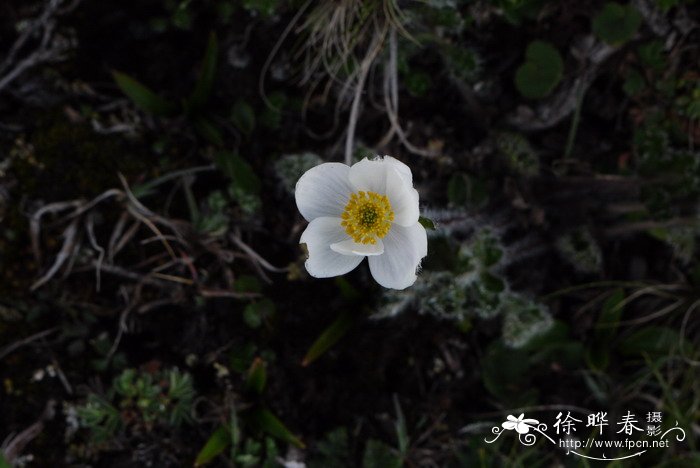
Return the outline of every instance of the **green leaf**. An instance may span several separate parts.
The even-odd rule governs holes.
[[[505,290],[505,284],[503,280],[487,271],[482,271],[479,275],[479,280],[482,284],[483,288],[487,291],[493,293],[499,293]]]
[[[426,95],[432,86],[432,81],[429,74],[422,71],[411,71],[403,78],[403,83],[411,96],[421,97]]]
[[[519,405],[527,402],[531,396],[522,390],[528,386],[529,380],[528,373],[529,367],[528,352],[522,349],[513,349],[505,347],[500,341],[494,341],[489,346],[481,361],[483,383],[487,390],[496,397],[508,401],[512,404]]]
[[[236,153],[222,151],[215,156],[215,162],[225,175],[232,179],[237,189],[250,194],[259,194],[261,186],[260,181],[250,165],[241,156]]]
[[[244,345],[233,347],[229,355],[229,364],[232,369],[242,374],[249,369],[257,353],[257,347],[250,342]]]
[[[260,316],[256,312],[254,302],[246,306],[243,313],[243,317],[244,321],[250,328],[255,329],[259,328],[262,324],[262,320]]]
[[[326,351],[339,341],[347,332],[355,322],[356,318],[355,314],[348,312],[342,312],[337,318],[328,328],[324,330],[310,348],[303,359],[302,366],[307,366],[323,355]]]
[[[210,97],[216,73],[218,52],[218,43],[215,33],[210,33],[208,42],[198,79],[193,92],[189,99],[189,108],[194,109],[203,106],[207,102]]]
[[[267,319],[274,315],[276,308],[274,302],[264,297],[262,300],[248,304],[244,310],[244,314],[243,318],[247,325],[254,329],[260,327],[265,319]]]
[[[618,288],[606,300],[603,304],[596,326],[595,335],[592,341],[588,346],[585,353],[585,358],[589,367],[596,370],[605,370],[608,366],[610,362],[610,353],[611,343],[616,334],[623,309],[622,304],[625,298],[624,291]]]
[[[248,372],[245,384],[247,390],[252,391],[259,395],[263,392],[267,382],[267,374],[265,362],[260,358],[255,358]]]
[[[624,290],[618,288],[613,293],[603,304],[601,312],[597,324],[596,338],[601,341],[608,342],[614,337],[617,331],[623,310],[623,302],[625,298]]]
[[[418,222],[427,230],[436,230],[436,226],[433,220],[430,219],[422,216],[420,216]]]
[[[340,292],[341,297],[348,302],[355,301],[363,297],[360,291],[359,291],[345,278],[341,276],[337,276],[334,281],[338,288]]]
[[[348,430],[344,427],[339,427],[325,434],[323,439],[317,441],[314,445],[314,449],[317,454],[309,459],[307,463],[307,468],[342,468],[353,465],[349,462],[351,458],[348,438]]]
[[[654,40],[638,46],[637,52],[640,60],[645,66],[650,68],[657,72],[661,72],[667,67],[667,62],[664,50],[664,43],[659,40]]]
[[[231,444],[231,434],[229,430],[226,426],[220,426],[210,437],[200,451],[195,460],[195,468],[206,464],[210,462],[224,451]]]
[[[587,364],[592,370],[604,371],[609,366],[610,360],[610,354],[607,346],[601,346],[601,343],[594,342],[586,348],[584,356]]]
[[[113,78],[118,86],[138,107],[147,112],[159,116],[163,116],[171,114],[176,111],[176,106],[172,103],[161,97],[147,87],[128,75],[117,71],[112,71]]]
[[[643,76],[636,70],[633,69],[628,72],[625,81],[623,85],[623,91],[629,96],[633,96],[638,94],[644,89],[645,85],[645,81]]]
[[[260,293],[262,289],[260,282],[255,276],[249,275],[240,275],[235,281],[233,285],[233,290],[236,292],[241,292]]]
[[[232,108],[231,119],[236,127],[242,132],[247,135],[251,134],[255,127],[255,114],[253,108],[246,101],[241,99],[236,102]]]
[[[275,129],[279,128],[282,121],[282,111],[287,104],[288,98],[282,91],[276,91],[268,96],[268,101],[269,103],[262,112],[259,120],[261,125],[271,129]]]
[[[538,336],[533,337],[526,345],[524,349],[532,351],[529,358],[532,365],[547,365],[571,369],[575,369],[579,367],[584,356],[584,349],[581,343],[568,336],[565,340],[556,339],[557,334],[566,329],[560,322],[555,322],[550,331]]]
[[[473,246],[473,254],[483,267],[488,268],[497,264],[503,256],[503,249],[498,239],[497,239],[492,231],[483,230],[474,241]]]
[[[3,453],[1,449],[0,452],[0,468],[12,468],[12,466],[6,458]]]
[[[525,55],[525,62],[517,69],[515,77],[515,84],[519,92],[525,97],[531,99],[540,99],[548,96],[561,80],[563,71],[563,61],[557,49],[548,42],[540,41],[533,41],[528,45]]]
[[[592,30],[595,35],[603,41],[611,45],[616,46],[628,41],[634,36],[641,24],[642,20],[641,14],[631,5],[623,5],[614,2],[610,2],[605,4],[601,12],[593,19],[592,26]]]
[[[462,206],[467,202],[468,190],[466,179],[466,175],[460,172],[453,174],[448,183],[447,188],[447,196],[450,203],[456,206]]]
[[[194,125],[196,130],[199,135],[215,146],[221,147],[224,143],[223,138],[219,129],[207,119],[201,116],[197,116],[194,120]]]
[[[172,14],[171,19],[173,25],[180,29],[187,30],[191,29],[193,20],[192,15],[188,8],[189,1],[180,1],[175,10]]]
[[[305,448],[304,443],[297,437],[273,414],[265,408],[255,408],[250,415],[250,422],[259,429],[274,437],[291,444],[299,448]]]
[[[678,332],[668,327],[654,326],[650,326],[639,329],[627,336],[619,345],[619,349],[622,354],[629,356],[645,353],[653,357],[665,355],[669,354],[672,350],[677,349],[681,346],[686,347],[686,355],[691,354],[689,349],[690,345],[686,340],[682,340]]]
[[[365,468],[400,468],[402,465],[402,460],[393,452],[391,448],[382,442],[374,439],[369,439],[365,447],[362,466]]]
[[[410,443],[406,422],[398,397],[394,393],[393,398],[396,415],[396,419],[395,426],[399,450],[400,454],[407,456]]]
[[[570,331],[568,325],[560,321],[554,321],[553,325],[548,331],[541,335],[534,337],[527,344],[523,349],[534,353],[538,350],[553,346],[557,346],[561,344],[571,342]]]
[[[656,0],[656,5],[665,13],[667,13],[670,9],[675,7],[679,5],[680,4],[682,0]],[[692,2],[694,0],[690,0],[688,3]]]

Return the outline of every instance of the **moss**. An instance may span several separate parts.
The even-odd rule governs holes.
[[[116,173],[137,174],[147,169],[146,158],[126,148],[122,137],[95,133],[86,123],[74,123],[67,121],[64,115],[57,111],[53,111],[39,121],[34,132],[28,140],[32,150],[32,158],[20,158],[14,162],[12,170],[22,191],[31,198],[55,201],[79,197],[93,196],[120,183]]]

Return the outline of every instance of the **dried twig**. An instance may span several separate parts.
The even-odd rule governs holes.
[[[5,444],[3,451],[5,457],[9,463],[13,463],[17,457],[21,454],[25,447],[43,431],[46,422],[52,419],[55,415],[55,410],[56,400],[49,400],[46,405],[42,414],[38,420],[20,433],[15,436]]]
[[[53,264],[45,274],[31,286],[32,292],[47,283],[52,278],[53,278],[67,260],[73,255],[70,254],[74,251],[76,238],[78,230],[78,220],[74,220],[65,230],[63,234],[64,241],[60,250]]]
[[[41,219],[46,213],[57,213],[66,209],[78,207],[82,204],[79,200],[72,200],[74,201],[52,203],[44,206],[37,210],[30,218],[30,234],[33,254],[37,263],[40,264],[42,260],[40,245]]]
[[[30,336],[19,341],[13,343],[0,350],[0,360],[15,351],[21,347],[31,343],[34,341],[44,338],[53,333],[58,331],[59,327],[55,327],[37,333]]]
[[[15,80],[30,69],[45,63],[57,62],[65,59],[66,53],[71,47],[70,41],[56,34],[56,17],[67,13],[77,7],[80,2],[79,0],[66,4],[65,0],[49,0],[39,16],[32,20],[26,28],[20,35],[10,49],[0,66],[0,93]],[[37,47],[22,59],[18,59],[19,54],[25,47],[30,39],[40,34],[40,38]]]
[[[100,292],[101,281],[101,277],[100,273],[105,254],[105,250],[98,243],[95,236],[94,229],[94,215],[90,215],[87,219],[86,226],[86,231],[87,231],[89,240],[92,246],[98,253],[98,258],[96,261],[96,265],[95,269],[96,275],[96,291]]]
[[[396,30],[392,28],[389,38],[389,59],[385,68],[384,85],[384,95],[386,112],[391,124],[390,130],[380,143],[380,146],[384,146],[395,133],[398,136],[400,141],[405,148],[412,153],[426,157],[432,157],[438,154],[434,151],[417,147],[410,142],[400,124],[398,116],[399,109],[398,88],[398,59]]]
[[[231,240],[240,248],[248,254],[254,261],[258,263],[264,268],[269,271],[277,273],[284,273],[288,271],[288,268],[275,267],[266,260],[259,254],[246,244],[240,239],[240,235],[237,231],[234,235],[230,236]]]
[[[348,166],[352,164],[352,157],[354,146],[355,129],[359,115],[361,97],[364,91],[365,86],[365,82],[375,58],[382,49],[385,35],[386,35],[386,28],[379,33],[375,34],[366,54],[360,65],[360,71],[357,83],[355,85],[355,90],[350,113],[345,145],[345,162]]]

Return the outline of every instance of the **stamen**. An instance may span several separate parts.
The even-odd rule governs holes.
[[[388,233],[394,218],[394,213],[388,198],[386,195],[382,195],[372,192],[358,191],[360,192],[351,194],[350,198],[341,217],[342,219],[341,226],[343,226],[346,232],[355,242],[363,244],[376,244],[376,240],[385,237]]]

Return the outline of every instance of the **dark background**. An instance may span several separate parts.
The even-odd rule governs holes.
[[[296,461],[311,466],[577,466],[584,461],[542,440],[527,448],[509,430],[492,445],[484,442],[509,414],[536,418],[550,427],[559,411],[583,420],[575,436],[586,439],[588,413],[605,410],[610,421],[609,439],[619,439],[616,422],[631,410],[645,430],[633,437],[646,440],[646,413],[663,412],[663,430],[678,424],[688,437],[613,466],[697,466],[700,406],[698,332],[698,195],[700,188],[699,6],[692,0],[641,0],[625,3],[508,0],[400,1],[383,0],[285,1],[280,0],[8,1],[0,4],[0,436],[4,464],[23,466],[278,466]],[[306,224],[294,206],[293,187],[300,174],[317,164],[388,153],[411,167],[429,232],[429,252],[416,285],[402,292],[384,290],[373,281],[365,263],[345,277],[321,280],[308,277],[298,240]],[[603,453],[608,459],[630,454],[622,450]],[[354,152],[343,154],[348,137]],[[349,111],[358,98],[359,114]]]

